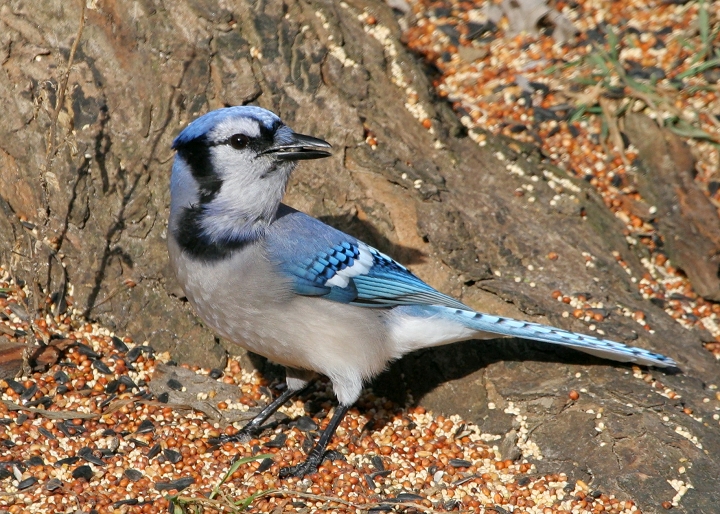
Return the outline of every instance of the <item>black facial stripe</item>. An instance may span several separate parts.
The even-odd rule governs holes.
[[[272,144],[274,140],[274,136],[278,129],[283,126],[283,122],[278,119],[274,121],[273,126],[268,127],[263,124],[260,125],[261,137],[266,140],[270,144]]]
[[[199,200],[202,204],[210,202],[216,197],[222,185],[223,181],[215,172],[211,164],[210,146],[205,137],[200,137],[176,147],[178,154],[186,161],[190,168],[192,174],[198,183],[200,196]]]
[[[277,130],[283,125],[281,121],[277,120],[272,127],[267,128],[264,124],[259,124],[260,135],[254,137],[250,137],[247,148],[253,151],[258,155],[274,144],[274,136]],[[210,142],[208,141],[204,141],[204,145],[208,147],[227,145],[231,145],[232,135],[222,140]]]
[[[200,222],[203,215],[202,207],[198,206],[190,208],[185,208],[174,232],[174,235],[181,249],[186,253],[195,259],[207,262],[213,262],[225,259],[232,255],[233,252],[240,249],[253,242],[256,238],[245,238],[240,240],[236,240],[220,242],[210,242],[203,233]]]
[[[217,141],[208,142],[205,144],[209,147],[219,146],[226,145],[231,145],[231,138],[234,136],[229,136],[229,137],[219,141]],[[250,138],[251,142],[252,138]]]

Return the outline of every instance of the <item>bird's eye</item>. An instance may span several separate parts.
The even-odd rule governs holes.
[[[243,149],[248,145],[249,141],[249,137],[243,134],[235,134],[229,137],[229,144],[235,149]]]

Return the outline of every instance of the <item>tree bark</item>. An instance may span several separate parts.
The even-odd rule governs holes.
[[[173,354],[176,360],[217,367],[226,355],[225,347],[194,316],[168,271],[165,242],[172,138],[195,117],[217,107],[252,102],[277,112],[290,127],[332,142],[334,157],[300,165],[290,185],[286,202],[362,239],[403,262],[432,285],[480,310],[540,321],[587,333],[589,325],[562,314],[570,308],[552,297],[552,291],[584,295],[602,304],[607,316],[596,325],[609,337],[675,357],[685,373],[671,376],[652,370],[652,379],[637,378],[631,368],[540,344],[514,340],[464,343],[414,354],[397,363],[373,385],[385,394],[409,390],[416,401],[445,413],[458,413],[492,433],[518,433],[521,441],[507,444],[514,456],[526,436],[538,445],[544,459],[535,461],[541,471],[565,472],[605,492],[637,499],[644,512],[656,511],[676,494],[668,479],[693,484],[677,508],[682,512],[715,512],[720,499],[716,481],[720,473],[720,425],[712,417],[719,403],[708,385],[717,384],[719,366],[702,347],[701,335],[684,329],[659,307],[642,299],[633,280],[643,276],[642,249],[628,245],[619,223],[588,186],[546,163],[535,149],[489,137],[483,148],[468,136],[449,107],[435,97],[421,64],[402,47],[397,19],[385,4],[377,0],[256,2],[197,0],[96,1],[83,10],[79,2],[51,1],[0,6],[0,94],[5,111],[0,129],[0,255],[15,276],[34,286],[32,304],[39,312],[48,308],[44,299],[51,294],[60,313],[65,296],[89,318]],[[621,312],[643,311],[653,334]],[[567,399],[571,388],[582,392],[578,402]],[[370,12],[378,22],[369,26],[360,18]],[[628,265],[622,268],[613,251]]]

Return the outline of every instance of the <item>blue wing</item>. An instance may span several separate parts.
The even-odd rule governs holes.
[[[367,274],[359,275],[353,279],[355,287],[358,291],[358,298],[352,303],[383,306],[388,305],[412,305],[417,304],[438,305],[466,309],[468,308],[460,302],[437,291],[412,274],[409,270],[386,255],[371,247],[367,246],[373,258],[373,264]]]
[[[265,242],[268,258],[275,263],[282,274],[289,278],[295,294],[320,297],[339,302],[366,307],[386,307],[402,306],[398,309],[414,319],[430,318],[441,316],[473,330],[487,338],[489,334],[520,337],[568,346],[601,357],[620,361],[667,367],[677,366],[673,360],[662,355],[607,340],[570,332],[557,328],[476,312],[456,300],[437,291],[419,279],[403,266],[384,254],[352,237],[300,212],[282,205],[277,219],[266,232]]]
[[[269,257],[276,262],[280,270],[292,279],[294,292],[298,295],[323,297],[330,300],[367,307],[390,307],[400,305],[439,305],[467,310],[464,304],[437,291],[414,275],[406,268],[378,250],[311,217],[285,207],[265,236]]]

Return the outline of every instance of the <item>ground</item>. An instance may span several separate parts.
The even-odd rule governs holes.
[[[718,242],[717,85],[717,6],[713,3],[561,3],[521,18],[543,33],[516,33],[512,18],[534,2],[499,3],[505,17],[474,3],[381,3],[370,1],[249,4],[188,1],[175,2],[171,10],[134,2],[75,4],[48,2],[37,8],[15,3],[0,7],[0,96],[8,99],[0,140],[1,359],[0,472],[0,509],[18,512],[61,504],[64,510],[160,511],[178,491],[185,506],[219,507],[201,494],[219,486],[216,502],[253,500],[252,510],[368,509],[545,512],[573,511],[714,512],[719,500],[714,478],[720,474],[720,400],[717,389]],[[248,412],[279,392],[277,370],[226,342],[219,343],[195,318],[166,267],[167,181],[172,139],[191,119],[212,108],[250,102],[275,110],[294,129],[331,141],[335,157],[298,168],[288,191],[287,202],[367,241],[401,261],[433,286],[480,310],[597,334],[667,354],[680,362],[679,375],[619,365],[525,341],[470,342],[407,356],[378,378],[352,411],[331,447],[341,455],[305,481],[277,481],[278,467],[297,462],[333,408],[332,394],[323,382],[248,445],[213,445],[212,438],[238,429]],[[221,483],[235,457],[249,457]]]

